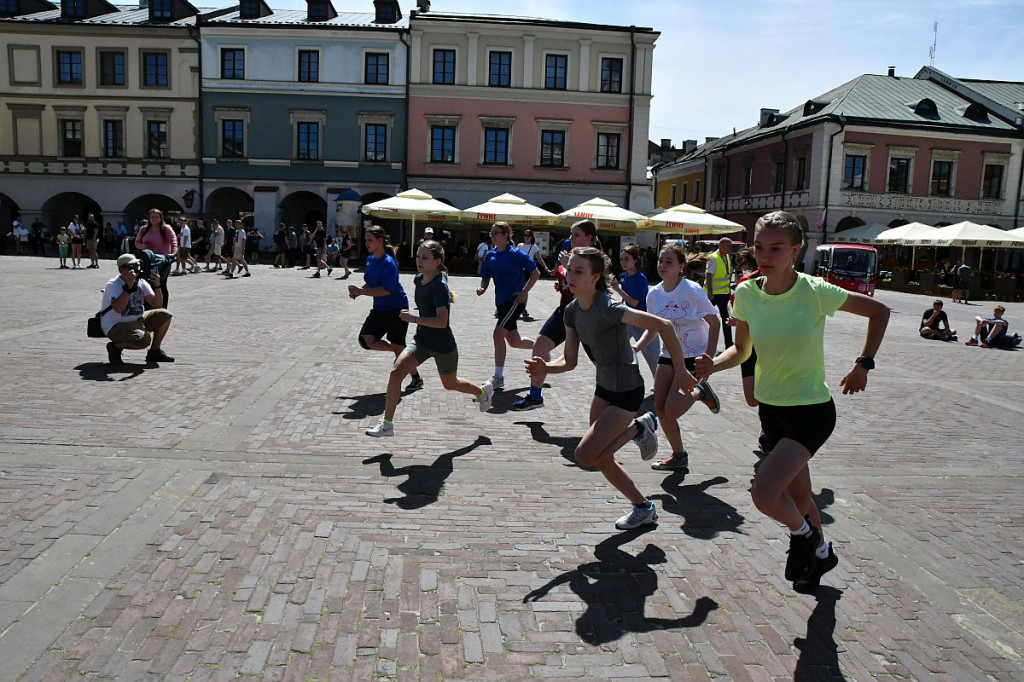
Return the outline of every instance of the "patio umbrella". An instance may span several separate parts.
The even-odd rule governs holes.
[[[833,234],[831,238],[833,242],[842,243],[871,244],[879,234],[890,229],[887,225],[877,223],[869,225],[864,225]]]
[[[649,226],[651,222],[647,217],[629,210],[624,209],[609,201],[599,198],[593,198],[571,209],[561,212],[558,216],[562,224],[569,225],[583,219],[592,220],[597,226],[599,231],[608,234],[634,234],[637,229],[642,229]]]
[[[680,233],[685,236],[715,234],[729,234],[746,230],[744,226],[709,213],[701,208],[686,203],[647,215],[652,223],[650,229],[656,229],[661,232],[670,233]]]
[[[888,229],[878,234],[873,241],[874,243],[891,245],[895,244],[912,246],[912,261],[911,268],[912,270],[916,259],[916,245],[909,244],[906,240],[920,236],[925,237],[935,232],[936,228],[922,223],[912,222],[904,225]]]
[[[416,237],[415,229],[417,219],[430,221],[459,220],[461,213],[459,209],[434,199],[431,195],[413,188],[389,198],[368,204],[362,207],[362,213],[376,217],[395,219],[408,219],[412,221],[410,244],[410,253],[414,256]]]
[[[996,248],[1024,248],[1024,238],[1011,234],[1006,231],[986,225],[982,225],[967,221],[939,228],[925,237],[917,236],[903,242],[913,246],[962,246],[962,260],[965,255],[967,247],[979,247],[982,254],[985,247]]]
[[[1014,229],[1010,230],[1007,230],[1006,233],[1009,236],[1020,239],[1024,239],[1024,227]]]
[[[461,211],[462,219],[468,221],[492,223],[498,221],[503,221],[513,225],[550,225],[558,222],[558,216],[542,208],[530,204],[523,199],[512,194],[507,193],[494,197],[486,202]]]

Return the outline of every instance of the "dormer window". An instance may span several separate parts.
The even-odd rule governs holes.
[[[828,103],[826,102],[812,100],[808,100],[805,104],[803,110],[803,116],[809,116],[814,114],[823,109]]]
[[[62,0],[62,16],[66,18],[84,18],[86,9],[85,4],[85,0]]]
[[[0,16],[17,16],[18,12],[18,5],[17,0],[0,0]]]
[[[254,19],[260,17],[260,2],[257,0],[243,0],[240,4],[240,19]]]
[[[173,19],[172,0],[150,0],[150,19],[154,21],[167,21]]]
[[[963,117],[976,122],[983,123],[989,122],[988,110],[982,105],[975,102],[963,107],[959,107],[957,110]]]
[[[308,17],[309,21],[324,21],[328,19],[327,2],[308,2]]]
[[[401,12],[397,0],[374,0],[375,14],[375,23],[382,24],[392,24],[397,22],[401,17]]]
[[[906,105],[913,110],[916,115],[926,118],[934,119],[938,117],[937,107],[934,101],[929,98],[923,98],[923,99],[907,103]]]

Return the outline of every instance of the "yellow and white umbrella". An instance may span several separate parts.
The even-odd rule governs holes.
[[[681,234],[685,236],[728,234],[746,230],[744,226],[724,218],[709,213],[703,209],[689,204],[684,203],[655,213],[648,216],[652,224],[650,229],[654,229],[666,233]]]
[[[1024,239],[1008,232],[988,225],[982,225],[967,221],[938,228],[923,237],[914,237],[908,238],[902,242],[914,247],[921,246],[959,246],[963,249],[961,259],[965,258],[967,247],[980,247],[982,254],[984,248],[1024,248]]]
[[[599,198],[593,198],[573,208],[558,214],[562,224],[569,225],[580,220],[591,220],[598,228],[599,233],[612,234],[634,234],[636,230],[648,227],[651,223],[650,219],[643,215],[620,207],[612,202]]]
[[[416,231],[416,221],[458,221],[461,217],[461,210],[435,199],[430,195],[417,189],[413,188],[402,192],[392,197],[368,204],[362,207],[362,212],[370,216],[392,219],[408,219],[412,221],[410,244],[410,253],[415,254]]]
[[[910,241],[917,238],[927,238],[936,232],[937,228],[919,222],[912,222],[880,232],[874,239],[872,243],[890,245],[912,245],[912,253],[911,268],[913,268],[916,261],[916,246]]]
[[[831,236],[831,241],[839,243],[868,244],[872,244],[879,234],[890,229],[888,226],[880,223],[875,223],[868,225],[863,225],[839,232],[837,232]]]
[[[501,221],[514,225],[524,226],[531,225],[551,225],[558,222],[558,216],[542,208],[532,205],[521,198],[512,194],[507,193],[494,197],[486,202],[466,209],[461,212],[462,219],[466,221],[490,223]]]

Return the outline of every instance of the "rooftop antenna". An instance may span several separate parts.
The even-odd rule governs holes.
[[[938,23],[933,21],[933,42],[929,50],[929,57],[930,59],[929,66],[932,67],[934,66],[934,61],[937,48],[937,41]]]

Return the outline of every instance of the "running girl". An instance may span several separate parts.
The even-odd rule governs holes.
[[[683,349],[685,366],[689,373],[694,370],[694,359],[705,353],[715,353],[721,324],[716,309],[702,288],[684,275],[688,267],[703,262],[703,254],[697,254],[688,258],[682,246],[674,243],[665,245],[659,255],[657,270],[662,281],[647,294],[647,308],[650,313],[670,322]],[[652,465],[655,470],[688,470],[688,454],[683,446],[678,420],[699,399],[715,414],[720,407],[717,396],[705,380],[686,389],[674,369],[673,360],[663,348],[655,376],[655,408],[664,433],[672,449],[672,454],[667,458]],[[654,335],[652,331],[646,331],[636,344],[637,349],[642,351]]]
[[[400,311],[400,320],[417,325],[413,340],[399,355],[389,375],[385,411],[376,427],[367,431],[367,435],[378,437],[394,436],[393,420],[399,400],[402,380],[428,358],[434,358],[443,388],[472,395],[477,399],[480,411],[486,412],[490,408],[493,391],[491,385],[478,386],[457,375],[458,359],[458,348],[449,324],[450,305],[455,299],[449,289],[442,245],[433,240],[426,240],[419,247],[416,258],[418,273],[415,279],[415,300],[419,315],[413,315],[407,310]]]
[[[628,245],[620,251],[619,262],[622,269],[618,279],[612,281],[612,288],[623,300],[630,307],[644,312],[648,311],[646,301],[649,290],[649,282],[643,272],[638,269],[640,262],[640,251],[635,245]],[[661,349],[660,341],[654,337],[647,345],[642,348],[642,353],[649,366],[653,378],[656,374]],[[628,329],[630,336],[634,341],[638,341],[643,334],[643,329],[630,325]]]
[[[565,344],[562,358],[549,362],[538,355],[526,361],[527,371],[533,378],[572,371],[577,366],[580,343],[596,367],[596,387],[589,414],[590,426],[577,447],[574,457],[579,465],[597,467],[609,482],[633,504],[631,510],[616,521],[616,528],[624,530],[658,522],[658,515],[654,503],[642,494],[630,476],[614,458],[615,453],[629,440],[636,442],[645,461],[657,454],[657,419],[651,411],[634,418],[644,398],[644,383],[638,367],[636,355],[631,346],[626,325],[632,324],[658,333],[673,360],[678,382],[686,389],[692,389],[697,381],[686,371],[682,349],[670,322],[613,302],[609,292],[610,260],[597,248],[574,248],[566,269],[566,281],[575,298],[564,310]]]
[[[777,211],[762,216],[755,225],[754,252],[762,276],[743,282],[735,292],[736,344],[716,358],[704,354],[695,362],[699,379],[741,363],[750,355],[752,344],[758,348],[754,388],[768,451],[755,475],[750,495],[758,510],[790,528],[791,536],[785,575],[800,593],[815,589],[823,575],[839,563],[831,544],[823,539],[819,512],[812,498],[808,462],[831,435],[837,415],[825,378],[823,338],[825,318],[841,310],[869,318],[861,355],[840,383],[845,395],[863,391],[888,322],[889,308],[875,299],[848,291],[794,270],[794,262],[803,244],[803,232],[796,218],[787,212]]]
[[[527,303],[529,291],[540,277],[536,262],[511,244],[511,229],[508,223],[499,221],[493,224],[490,234],[494,247],[487,251],[481,264],[481,283],[476,295],[481,296],[486,291],[491,279],[494,279],[497,324],[493,332],[495,370],[489,382],[495,391],[504,388],[503,370],[508,346],[523,349],[532,349],[533,339],[520,336],[517,326],[517,320]]]
[[[399,271],[394,256],[394,249],[384,228],[375,225],[366,231],[365,244],[369,253],[364,270],[364,287],[353,285],[348,286],[350,298],[355,299],[361,295],[373,297],[373,306],[359,333],[359,343],[364,349],[394,353],[396,360],[405,347],[405,339],[409,324],[400,317],[401,310],[408,308],[409,303],[406,293],[399,280]],[[407,391],[415,391],[423,387],[423,381],[414,369]]]
[[[564,308],[573,300],[573,295],[566,282],[565,267],[569,257],[569,251],[563,251],[559,256],[560,262],[555,271],[556,280],[554,287],[560,294],[560,301],[558,306],[544,323],[539,335],[533,344],[531,356],[537,356],[549,360],[551,351],[565,341],[565,325],[563,319]],[[590,220],[581,220],[572,226],[570,234],[570,248],[590,246],[600,249],[600,243],[597,238],[597,226]],[[512,406],[512,410],[523,411],[543,407],[543,378],[532,377],[528,394],[523,398],[515,401]]]

